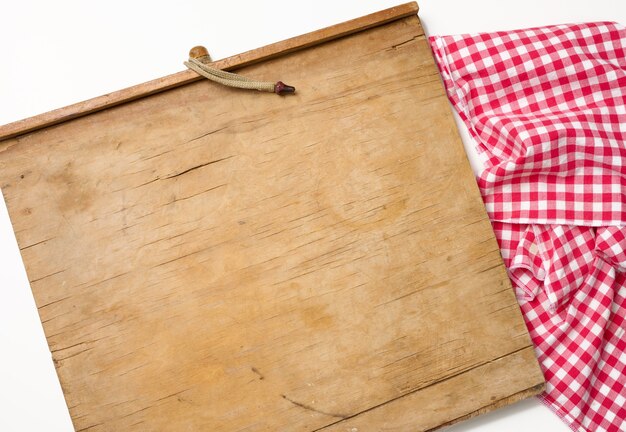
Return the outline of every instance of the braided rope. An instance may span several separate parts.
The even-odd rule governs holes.
[[[187,67],[202,76],[210,80],[226,86],[244,89],[248,89],[274,93],[275,92],[281,94],[277,90],[277,83],[254,80],[244,76],[232,73],[215,68],[212,67],[195,58],[190,57],[188,61],[184,63]]]

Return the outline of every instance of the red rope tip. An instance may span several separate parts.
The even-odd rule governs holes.
[[[275,84],[274,89],[274,93],[278,94],[279,95],[291,94],[295,93],[295,87],[287,85],[281,81],[279,81]]]

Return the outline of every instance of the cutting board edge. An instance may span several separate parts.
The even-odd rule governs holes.
[[[403,430],[405,413],[416,411],[423,412],[422,416],[429,418],[426,423],[432,422],[429,417],[442,410],[436,403],[444,404],[453,400],[457,406],[467,403],[469,410],[450,420],[435,426],[422,424],[418,425],[416,431],[423,432],[430,432],[438,430],[509,405],[542,393],[545,389],[546,382],[541,369],[537,361],[527,361],[535,357],[534,346],[530,344],[505,355],[483,363],[469,369],[451,375],[438,381],[389,401],[381,405],[370,408],[354,415],[337,421],[318,429],[313,432],[338,432],[346,430],[367,430],[366,426],[380,421],[384,418],[385,426],[390,430]],[[494,396],[486,403],[482,404],[475,400],[466,401],[461,399],[463,391],[457,394],[451,393],[447,387],[451,385],[457,385],[468,376],[474,374],[490,374],[493,379],[505,381],[508,371],[526,368],[527,374],[519,374],[510,380],[519,379],[519,376],[528,376],[527,382],[518,382],[518,391],[501,397]],[[428,394],[434,392],[443,393],[446,397],[433,402]],[[471,388],[471,378],[462,388],[466,390]],[[476,409],[470,408],[478,404],[482,406]],[[498,392],[498,386],[494,385],[494,392]]]
[[[540,395],[545,389],[545,379],[540,383],[532,386],[525,390],[520,391],[505,398],[501,399],[494,403],[481,408],[466,415],[450,421],[426,432],[428,432],[442,429],[472,418],[491,412],[499,408],[502,408],[529,398],[531,397]]]
[[[190,70],[186,70],[140,84],[60,108],[31,117],[13,122],[0,126],[0,142],[112,107],[197,81],[204,78]],[[333,40],[417,14],[419,8],[417,3],[413,1],[340,23],[318,30],[300,35],[213,62],[214,67],[225,70],[231,70],[260,62]]]

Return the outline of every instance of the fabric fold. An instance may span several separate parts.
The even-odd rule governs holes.
[[[471,35],[431,37],[431,44],[451,101],[477,142],[485,167],[478,180],[484,196],[486,206],[492,220],[525,223],[600,226],[626,224],[626,128],[626,95],[622,89],[626,87],[626,28],[616,23],[602,22],[586,24],[564,25],[515,31]]]
[[[477,181],[538,358],[547,381],[547,388],[541,399],[575,431],[626,432],[626,66],[626,28],[616,23],[595,23],[562,25],[513,31],[451,36],[433,36],[430,41],[449,99],[468,129],[484,165]]]

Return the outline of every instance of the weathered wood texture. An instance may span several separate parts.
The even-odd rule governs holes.
[[[310,431],[429,430],[541,391],[543,379],[449,109],[439,77],[417,17],[413,16],[246,67],[241,72],[264,80],[278,76],[298,87],[295,97],[283,97],[224,88],[207,81],[192,83],[0,143],[0,180],[44,327],[76,429],[93,431]]]

